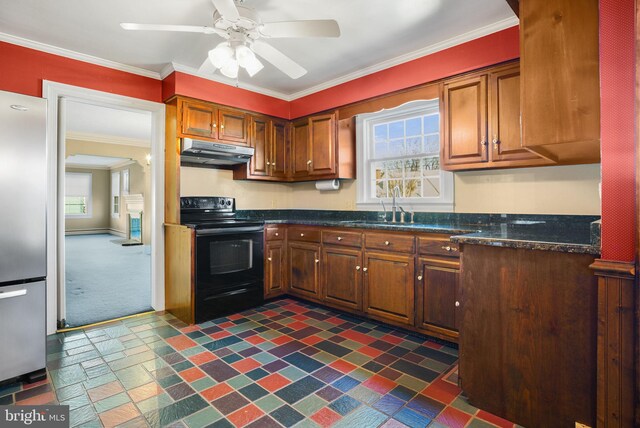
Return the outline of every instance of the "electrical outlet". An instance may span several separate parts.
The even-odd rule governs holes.
[[[591,428],[591,427],[585,424],[579,422],[575,422],[575,428]]]

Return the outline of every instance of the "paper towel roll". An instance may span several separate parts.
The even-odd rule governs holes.
[[[335,180],[330,180],[316,181],[315,184],[317,190],[338,190],[340,187],[340,181],[337,179],[333,179]]]

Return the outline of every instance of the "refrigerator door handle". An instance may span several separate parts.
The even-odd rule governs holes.
[[[0,292],[0,299],[5,299],[26,295],[28,290],[24,289],[19,289],[21,290],[16,290],[8,292]]]

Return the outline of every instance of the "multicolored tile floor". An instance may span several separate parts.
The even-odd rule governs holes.
[[[358,319],[299,301],[282,299],[252,310],[190,327],[168,314],[140,316],[93,328],[48,337],[48,380],[30,385],[0,385],[0,404],[68,404],[71,410],[71,425],[85,427],[257,427],[418,427],[514,427],[511,423],[469,405],[457,386],[457,350],[374,322]]]

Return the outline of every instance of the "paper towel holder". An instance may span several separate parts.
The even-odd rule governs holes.
[[[334,191],[339,190],[340,186],[340,182],[337,178],[332,180],[328,180],[316,181],[315,184],[316,189],[322,191]]]

